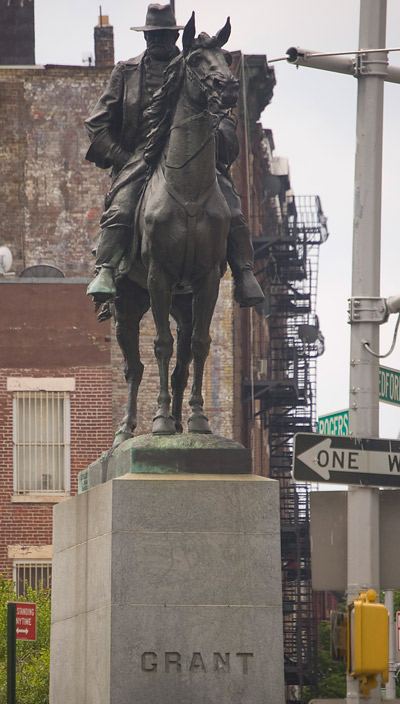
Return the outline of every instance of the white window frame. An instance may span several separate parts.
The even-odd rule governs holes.
[[[75,379],[67,378],[34,378],[12,377],[7,380],[7,389],[14,392],[13,403],[13,418],[14,494],[15,500],[48,500],[60,498],[70,495],[70,391],[75,389]],[[29,399],[29,394],[46,393],[53,394],[54,392],[62,394],[64,419],[63,429],[64,433],[64,450],[63,454],[64,466],[64,489],[60,490],[54,489],[40,490],[22,490],[18,485],[18,446],[17,442],[18,402],[22,394],[26,394]]]
[[[13,579],[15,586],[17,597],[24,596],[24,592],[19,592],[19,586],[18,569],[23,566],[29,567],[30,569],[35,568],[41,568],[45,567],[50,568],[50,586],[51,584],[51,577],[52,559],[42,560],[34,559],[34,558],[32,559],[22,559],[14,560],[13,565]],[[45,589],[51,589],[51,585],[50,587],[45,587]],[[35,589],[37,589],[39,585],[36,585]]]

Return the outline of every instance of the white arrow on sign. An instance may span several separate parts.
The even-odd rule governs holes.
[[[400,454],[388,452],[350,449],[331,449],[332,440],[327,438],[300,454],[296,457],[325,481],[329,480],[331,471],[358,474],[376,474],[400,476]]]
[[[27,628],[25,629],[21,629],[17,628],[16,631],[17,634],[21,633],[28,634],[28,632],[29,632]]]
[[[331,439],[326,439],[317,445],[298,455],[298,459],[299,459],[311,469],[325,480],[329,480],[330,476],[329,470],[325,467],[321,467],[318,461],[318,453],[322,451],[328,452],[331,446]]]

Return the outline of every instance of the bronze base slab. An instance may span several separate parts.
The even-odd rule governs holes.
[[[218,474],[251,474],[251,450],[244,448],[241,444],[217,435],[199,434],[190,434],[158,436],[152,435],[142,435],[127,440],[117,447],[103,453],[101,457],[78,475],[78,494],[82,493],[95,486],[129,473],[138,474],[175,474],[179,473]]]

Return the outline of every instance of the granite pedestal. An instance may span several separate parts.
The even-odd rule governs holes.
[[[50,704],[280,704],[284,703],[279,513],[279,483],[252,475],[166,474],[128,474],[101,484],[55,507],[54,517]]]

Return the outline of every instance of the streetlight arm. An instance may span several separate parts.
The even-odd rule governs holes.
[[[399,313],[400,311],[400,294],[397,294],[399,295],[388,297],[390,298],[385,299],[386,306],[388,314],[395,313]]]
[[[305,66],[313,68],[352,75],[356,75],[356,62],[354,57],[330,55],[321,55],[320,52],[310,50],[297,47],[290,47],[286,53],[288,62],[298,66]]]
[[[356,77],[369,73],[369,64],[372,58],[368,56],[381,52],[398,51],[398,49],[365,50],[365,52],[361,50],[353,52],[345,52],[336,54],[324,53],[313,50],[305,49],[297,47],[289,47],[286,53],[286,60],[293,65],[312,68],[350,75]],[[385,61],[381,68],[381,74],[385,82],[400,83],[400,66],[387,65]]]

